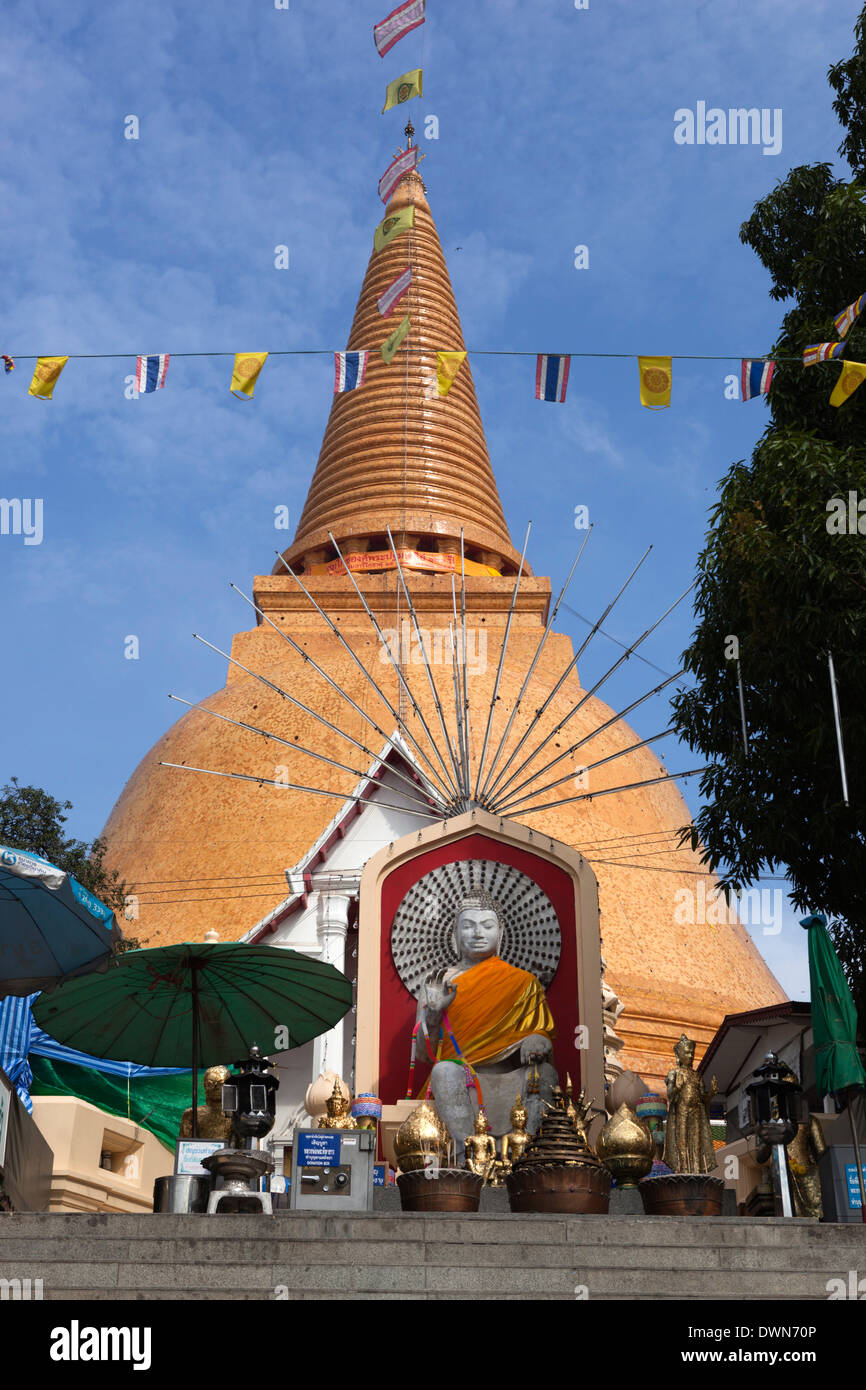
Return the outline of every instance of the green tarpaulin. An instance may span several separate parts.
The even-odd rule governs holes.
[[[177,1138],[183,1113],[189,1107],[191,1099],[191,1078],[188,1072],[160,1077],[126,1079],[90,1068],[31,1055],[30,1064],[33,1074],[33,1083],[30,1089],[33,1095],[73,1096],[88,1102],[113,1115],[128,1118],[150,1131],[173,1152]],[[199,1073],[199,1103],[204,1105],[203,1072]]]

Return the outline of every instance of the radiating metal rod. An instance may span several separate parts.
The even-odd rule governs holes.
[[[587,773],[671,735],[675,733],[674,728],[669,728],[604,757],[579,769],[579,773]],[[510,815],[524,802],[546,793],[567,782],[573,781],[578,774],[573,770],[561,777],[540,787],[534,786],[531,791],[497,808],[499,814]]]
[[[342,563],[345,571],[374,628],[416,716],[419,720],[445,774],[443,783],[452,795],[458,790],[450,781],[451,775],[441,752],[432,735],[422,712],[413,693],[404,676],[400,663],[395,660],[379,624],[348,565],[333,534],[329,531],[328,536]],[[400,721],[415,744],[420,748],[404,721]],[[433,768],[432,761],[428,758],[431,768]]]
[[[848,807],[849,801],[846,768],[836,677],[832,654],[828,649],[828,664],[830,679],[839,764],[844,804]],[[864,1211],[864,1220],[866,1220],[866,1211]]]
[[[524,761],[500,787],[500,796],[522,771],[530,765],[546,745],[553,739],[581,708],[649,636],[693,589],[697,581],[695,580],[687,588],[665,611],[616,661],[558,724],[547,734]]]
[[[526,808],[520,812],[521,816],[553,809],[563,805],[581,801],[592,800],[599,797],[679,779],[701,774],[706,771],[706,766],[695,769],[676,773],[669,773],[663,776],[638,782],[571,797],[540,805]]]
[[[563,760],[572,756],[585,744],[591,741],[604,731],[622,720],[635,709],[662,690],[686,672],[680,671],[670,676],[634,701],[583,736],[563,752],[532,773],[510,792],[503,795],[502,801],[497,801],[497,807],[513,804],[515,797],[526,787],[548,773]]]
[[[462,683],[464,722],[464,730],[466,743],[467,797],[471,783],[471,746],[469,740],[469,705],[467,663],[466,599],[465,551],[464,530],[461,526],[460,537],[461,584],[462,663]]]
[[[527,527],[520,564],[513,591],[494,684],[492,692],[475,784],[474,799],[478,801],[480,788],[490,737],[492,725],[508,644],[512,622],[521,580],[523,575],[523,567],[532,525],[531,520]]]
[[[273,690],[283,698],[337,735],[354,745],[371,758],[378,760],[379,754],[372,750],[349,734],[270,680],[247,667],[225,652],[199,635],[194,633],[194,638],[264,685]],[[418,769],[419,773],[432,798],[440,805],[445,805],[438,791],[429,784]]]
[[[458,644],[459,621],[457,603],[455,573],[451,574],[453,627],[449,625],[450,638],[454,655],[454,678],[455,706],[461,743],[461,762],[463,769],[463,790],[467,806],[470,796],[470,751],[468,717],[468,710],[463,707],[461,695],[462,674]]]
[[[358,769],[275,734],[243,721],[238,721],[198,703],[195,703],[169,693],[168,698],[239,728],[256,734],[267,740],[272,741],[317,760],[323,762],[361,778],[369,776],[369,769]],[[430,804],[431,798],[419,794],[418,785],[408,776],[389,764],[389,771],[403,781],[409,786],[413,799],[419,804]],[[433,807],[440,811],[446,808],[439,800],[433,802]],[[381,761],[381,758],[373,754],[375,761]]]
[[[330,617],[321,607],[280,553],[276,551],[279,560],[346,651],[349,656],[382,701],[409,742],[427,765],[429,772],[422,774],[428,784],[430,776],[435,776],[445,792],[445,799],[449,800],[452,795],[452,789],[438,772],[428,755],[424,752],[398,713]],[[443,792],[437,790],[437,795],[441,797]]]
[[[411,752],[404,742],[401,746],[390,737],[369,712],[365,711],[290,635],[285,632],[264,613],[262,609],[237,586],[233,582],[229,586],[245,600],[283,639],[306,662],[358,713],[362,716],[391,747],[403,758],[411,757]],[[437,798],[441,801],[441,794],[437,792]],[[415,761],[412,757],[413,766]]]
[[[386,530],[394,559],[399,580],[409,609],[414,630],[421,651],[423,664],[439,721],[442,734],[450,759],[456,786],[460,784],[461,777],[460,768],[454,756],[437,687],[429,663],[424,640],[418,623],[416,610],[407,586],[390,527],[386,526]]]
[[[255,783],[260,786],[273,786],[280,789],[304,792],[350,802],[370,804],[373,798],[366,795],[361,796],[301,785],[292,784],[252,775],[220,771],[161,761],[159,765],[176,769]],[[374,804],[379,807],[390,809],[421,817],[429,821],[431,817],[430,811],[416,811],[406,806],[376,800]]]
[[[483,801],[488,785],[495,772],[497,763],[506,744],[511,728],[542,652],[548,636],[554,625],[558,612],[594,525],[591,523],[575,558],[570,571],[557,599],[538,644],[533,658],[490,765],[481,790],[479,799]]]
[[[464,800],[468,801],[469,794],[468,773],[466,762],[466,746],[464,734],[464,724],[459,691],[459,656],[456,643],[454,624],[449,623],[449,635],[452,663],[452,675],[459,756],[461,771],[460,779]],[[454,587],[454,577],[452,573],[452,594],[456,617],[456,597]]]
[[[600,628],[652,550],[651,544],[635,566],[616,595],[607,606],[559,677],[553,688],[515,746],[505,763],[488,789],[487,796],[490,800],[498,788],[504,789],[522,769],[523,764],[509,780],[503,784],[502,780],[505,774],[549,706]]]

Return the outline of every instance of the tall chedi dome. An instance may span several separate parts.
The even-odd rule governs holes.
[[[463,535],[467,622],[485,659],[467,663],[471,757],[478,762],[521,558],[509,535],[490,462],[468,359],[444,398],[436,393],[436,352],[464,348],[452,287],[421,177],[412,171],[396,187],[386,216],[414,206],[414,224],[371,255],[351,329],[349,349],[371,350],[363,387],[335,396],[320,454],[294,540],[272,573],[254,580],[254,596],[264,618],[235,636],[225,685],[173,726],[133,772],[105,827],[110,861],[142,901],[134,933],[148,946],[198,939],[214,927],[223,940],[241,937],[286,896],[284,872],[323,841],[341,805],[370,766],[369,750],[383,747],[364,714],[393,736],[395,723],[356,663],[365,668],[423,748],[439,717],[422,669],[412,668],[413,707],[383,650],[357,590],[384,630],[399,631],[408,614],[386,531],[390,527],[419,623],[435,637],[448,632]],[[676,832],[691,816],[673,780],[570,804],[527,817],[526,824],[581,851],[598,876],[606,978],[626,1007],[616,1028],[624,1043],[621,1061],[657,1084],[669,1068],[672,1044],[684,1028],[703,1048],[725,1015],[785,998],[744,928],[735,921],[684,921],[682,889],[692,898],[702,870],[698,855],[677,846]],[[516,706],[509,747],[520,738],[574,657],[569,637],[550,632],[523,700],[519,697],[550,612],[551,583],[523,567],[494,708],[494,746]],[[592,792],[666,776],[650,749],[640,748],[593,772]],[[612,719],[614,711],[591,696],[524,775],[539,774],[549,758]],[[578,671],[569,671],[520,758],[569,714],[583,694]],[[593,764],[640,741],[621,719],[595,735],[577,758]],[[177,770],[161,763],[275,779],[334,793],[334,797]],[[412,284],[392,315],[383,321],[376,301],[408,265]],[[411,331],[388,366],[377,348],[406,313]],[[228,721],[254,726],[286,742],[271,742]],[[452,694],[448,732],[457,739]],[[451,685],[451,669],[445,666],[438,682]],[[353,572],[350,580],[334,542]],[[541,800],[570,795],[568,787]]]

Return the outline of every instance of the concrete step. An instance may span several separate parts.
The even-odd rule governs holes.
[[[350,1214],[339,1216],[281,1212],[271,1218],[257,1215],[193,1216],[158,1215],[20,1214],[0,1217],[0,1279],[42,1280],[44,1299],[104,1300],[109,1299],[415,1299],[494,1298],[517,1299],[827,1299],[830,1278],[866,1277],[866,1225],[833,1226],[771,1218],[697,1218],[626,1216],[413,1215]]]

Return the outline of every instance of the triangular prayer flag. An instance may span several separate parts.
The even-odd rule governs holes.
[[[570,355],[537,354],[535,398],[539,400],[562,403],[565,401],[570,365]]]
[[[844,362],[839,378],[829,400],[830,404],[835,407],[839,406],[853,394],[866,377],[866,364],[851,362]]]
[[[437,351],[437,390],[439,395],[443,397],[447,395],[468,353],[464,351]]]
[[[803,353],[803,363],[804,367],[812,365],[822,361],[831,360],[841,357],[846,344],[839,342],[837,343],[819,343],[807,345]]]
[[[397,42],[410,32],[425,22],[425,0],[406,0],[379,23],[374,26],[374,41],[380,56],[384,57]]]
[[[383,318],[389,316],[398,302],[407,291],[412,278],[411,267],[407,267],[387,288],[377,301],[377,307]]]
[[[62,371],[68,360],[68,356],[60,357],[42,357],[38,358],[28,394],[45,399],[52,399],[53,391]]]
[[[335,382],[334,389],[335,393],[340,393],[358,389],[363,386],[366,373],[369,355],[369,350],[335,352]]]
[[[8,374],[15,370],[15,365],[14,360],[10,355],[2,354],[2,358],[4,365],[4,370],[6,374]]]
[[[150,393],[163,388],[170,359],[170,354],[154,354],[152,355],[141,355],[136,358],[135,389],[139,394]]]
[[[394,189],[402,178],[416,167],[420,157],[420,151],[418,146],[410,146],[407,150],[399,153],[379,180],[378,189],[379,195],[383,203],[387,205]]]
[[[762,359],[742,359],[741,371],[742,400],[746,401],[760,395],[769,393],[771,383],[775,368],[775,362]]]
[[[662,409],[670,406],[672,379],[672,357],[639,357],[640,400],[643,406],[653,409]]]
[[[833,319],[840,338],[844,338],[859,315],[866,306],[866,294],[863,294]]]
[[[386,101],[382,113],[409,100],[423,95],[423,76],[422,69],[418,68],[407,72],[387,85],[386,90]]]
[[[400,233],[414,227],[415,209],[414,204],[410,204],[390,216],[386,216],[374,231],[374,250],[379,253],[385,247]]]
[[[239,398],[252,399],[257,380],[268,354],[267,352],[248,352],[235,354],[233,372],[230,388],[231,392]]]
[[[409,331],[410,325],[410,318],[407,314],[402,321],[381,346],[381,355],[386,364],[390,365],[397,350]]]

